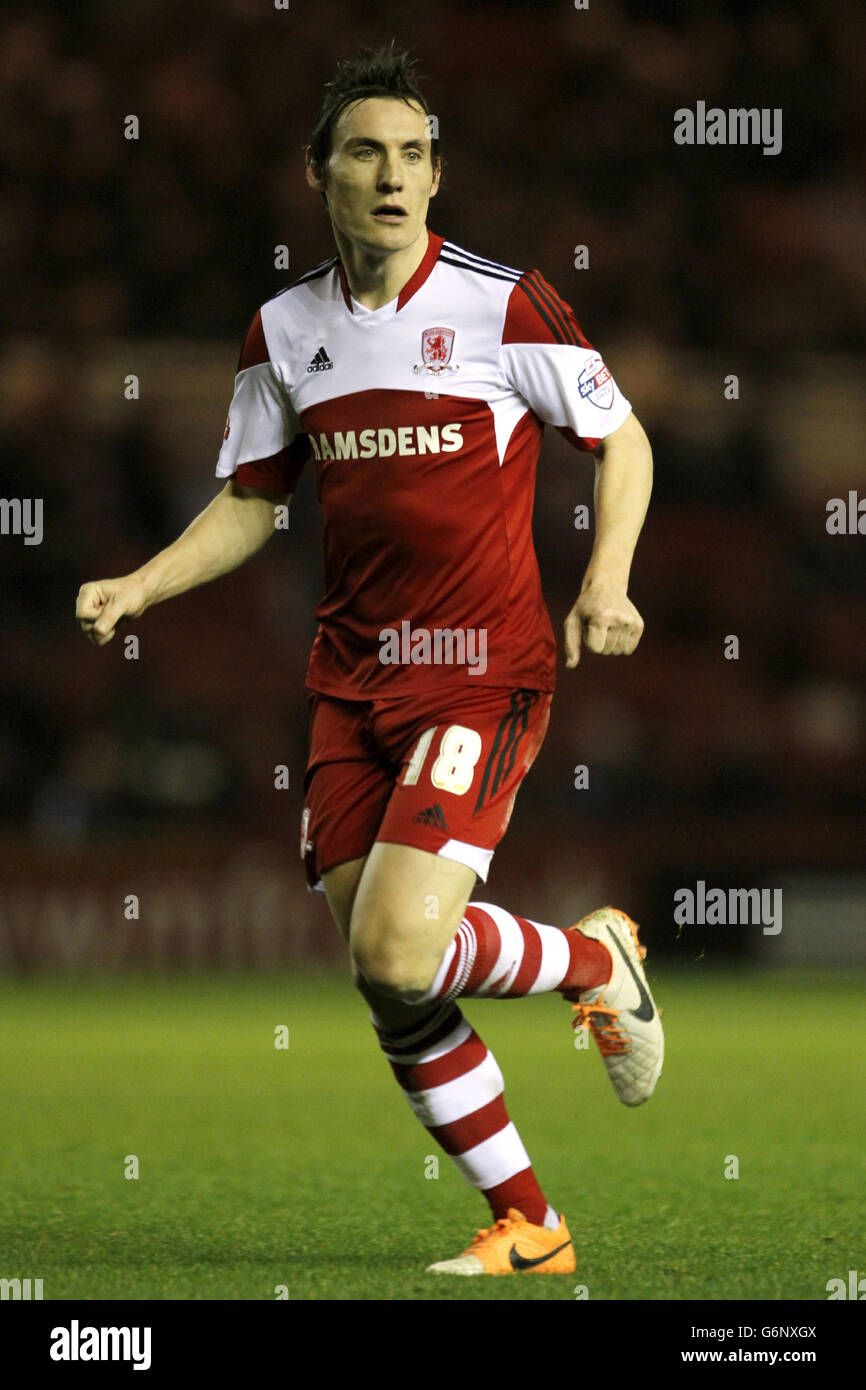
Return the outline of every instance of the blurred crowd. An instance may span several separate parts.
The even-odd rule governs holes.
[[[543,265],[552,279],[571,273],[574,244],[588,244],[592,261],[580,302],[588,321],[610,331],[656,323],[673,342],[775,349],[793,338],[826,348],[860,346],[866,321],[866,273],[861,252],[864,203],[863,87],[866,82],[866,12],[856,0],[831,0],[820,6],[780,3],[607,3],[579,11],[566,3],[358,5],[345,0],[280,9],[256,0],[139,0],[133,7],[78,0],[59,6],[36,1],[0,28],[0,160],[9,179],[0,204],[5,245],[4,322],[9,329],[90,339],[98,333],[238,334],[254,299],[276,287],[272,247],[284,243],[299,274],[330,251],[323,207],[304,182],[302,153],[335,63],[362,45],[396,40],[419,56],[419,74],[438,123],[448,170],[430,221],[452,239],[512,265]],[[684,147],[673,142],[674,110],[707,106],[783,109],[783,152],[766,157],[757,147]],[[138,140],[124,138],[128,115],[139,118]]]
[[[2,389],[1,494],[45,498],[46,540],[36,548],[4,536],[0,549],[3,646],[0,818],[43,842],[93,843],[139,828],[191,825],[296,840],[296,826],[273,791],[275,765],[289,766],[296,800],[307,746],[303,679],[322,577],[313,479],[303,478],[290,530],[240,573],[145,617],[138,662],[88,650],[71,621],[80,582],[130,570],[174,537],[210,495],[226,395],[214,400],[213,457],[187,458],[145,404],[121,425],[89,409],[87,353],[118,339],[240,340],[253,310],[291,278],[273,270],[273,247],[287,244],[294,275],[333,253],[325,211],[304,183],[302,150],[337,60],[393,37],[419,55],[421,81],[438,118],[447,174],[428,224],[469,249],[516,266],[538,266],[573,304],[590,337],[706,352],[736,344],[764,372],[783,354],[860,351],[866,322],[863,89],[866,84],[866,11],[853,0],[823,4],[607,3],[581,11],[564,4],[293,5],[286,11],[250,0],[139,0],[133,7],[81,0],[61,6],[34,3],[0,27],[0,214],[7,264],[1,287],[7,358],[38,339],[37,366]],[[857,816],[866,788],[866,600],[861,537],[831,537],[783,494],[767,433],[745,425],[737,439],[698,439],[634,399],[652,437],[658,474],[655,502],[638,553],[632,593],[648,624],[639,656],[562,669],[543,761],[520,795],[533,826],[554,837],[574,817],[612,826],[623,818],[804,814],[818,824]],[[534,531],[556,633],[575,598],[589,542],[573,531],[574,505],[591,498],[591,466],[549,430],[540,472]],[[783,153],[765,157],[758,148],[686,148],[673,143],[673,111],[696,104],[783,108]],[[569,769],[589,765],[591,794],[576,793]],[[574,245],[590,247],[590,271],[574,274]],[[726,635],[739,636],[739,660],[724,659]],[[139,139],[124,139],[124,118],[139,117]]]

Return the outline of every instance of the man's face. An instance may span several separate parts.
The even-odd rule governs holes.
[[[438,190],[439,172],[431,167],[431,142],[427,119],[419,106],[392,98],[368,98],[344,107],[332,131],[332,151],[323,170],[307,167],[309,185],[326,194],[329,212],[336,231],[367,249],[394,252],[411,246],[425,227],[429,200]]]

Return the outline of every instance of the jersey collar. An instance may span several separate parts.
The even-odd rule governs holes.
[[[445,240],[427,228],[428,242],[426,251],[419,265],[399,293],[396,306],[396,312],[400,311],[425,282],[431,273],[442,249]],[[344,301],[350,313],[354,313],[350,289],[342,261],[338,259],[337,267],[340,285]]]

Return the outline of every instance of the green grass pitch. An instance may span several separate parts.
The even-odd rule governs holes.
[[[656,1094],[646,1106],[630,1111],[617,1101],[595,1048],[574,1050],[568,1006],[555,996],[513,1001],[469,1001],[463,1009],[494,1052],[506,1078],[506,1100],[549,1199],[566,1214],[578,1251],[578,1275],[459,1279],[425,1275],[426,1263],[458,1254],[488,1217],[486,1205],[442,1155],[438,1178],[427,1176],[436,1147],[412,1115],[376,1045],[365,1006],[344,977],[302,971],[291,975],[0,981],[0,1277],[43,1278],[44,1299],[268,1300],[284,1285],[291,1299],[572,1299],[583,1284],[590,1299],[825,1299],[828,1279],[866,1268],[862,1229],[863,980],[847,974],[813,976],[724,973],[698,961],[690,973],[650,974],[666,1025],[668,1056]],[[139,1178],[123,1176],[128,1155],[138,1157]],[[278,1026],[289,1028],[288,1049],[273,1046]],[[731,1154],[739,1161],[738,1179],[723,1176]]]

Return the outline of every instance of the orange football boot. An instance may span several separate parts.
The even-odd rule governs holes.
[[[468,1247],[458,1258],[429,1265],[427,1272],[448,1273],[460,1275],[530,1273],[574,1273],[577,1266],[571,1237],[563,1216],[556,1231],[529,1223],[518,1209],[510,1208],[505,1218],[501,1218],[490,1228],[479,1230]]]

